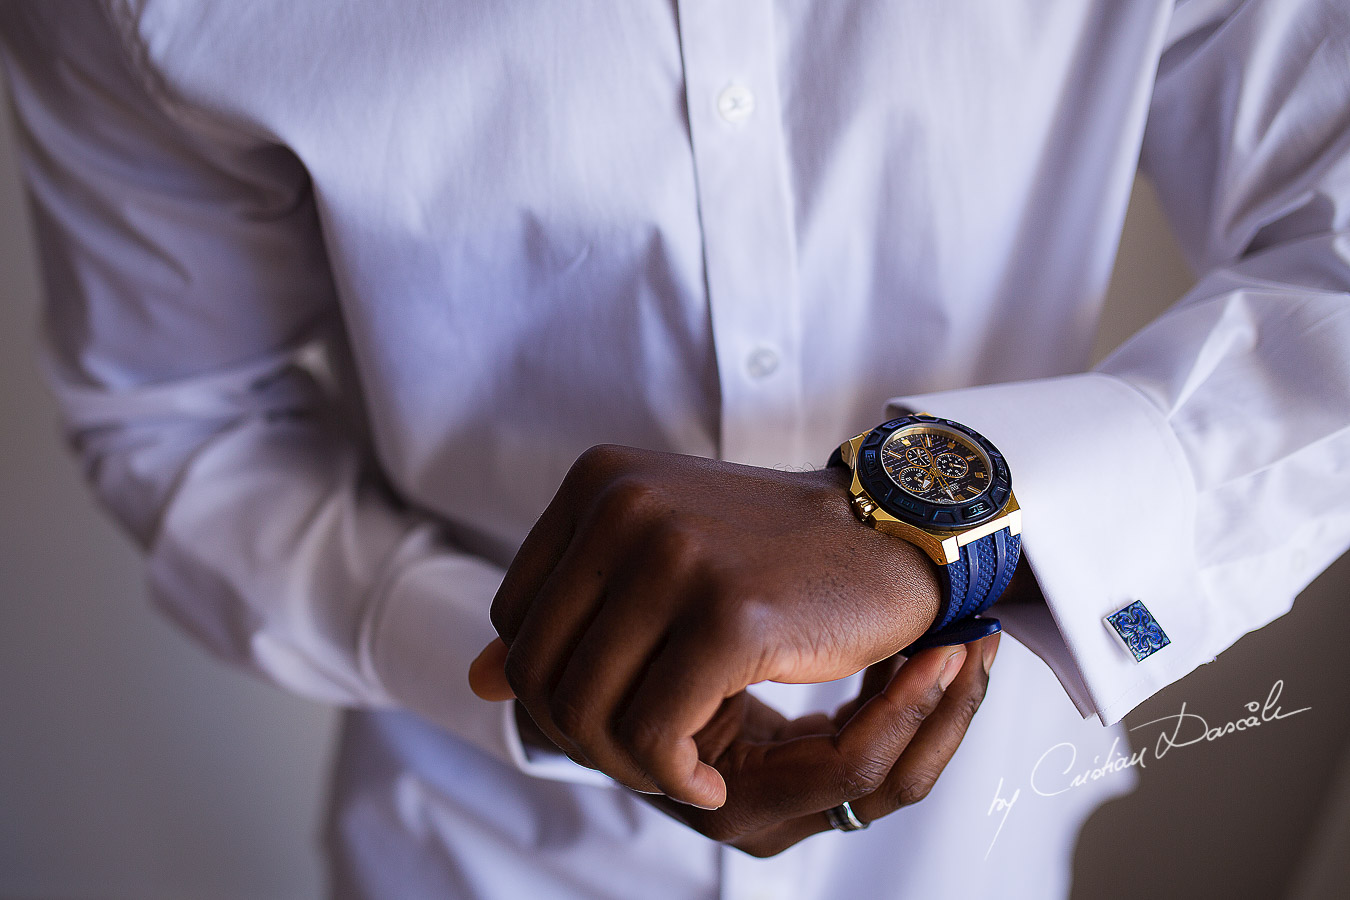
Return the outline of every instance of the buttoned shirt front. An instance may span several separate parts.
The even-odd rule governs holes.
[[[351,706],[335,798],[333,841],[342,884],[371,896],[826,897],[837,891],[952,895],[953,872],[972,896],[1052,896],[1066,886],[1065,849],[1079,819],[1128,775],[1037,805],[992,842],[991,794],[1064,740],[1100,755],[1117,735],[1074,713],[1107,723],[1288,608],[1295,594],[1350,544],[1350,266],[1350,21],[1335,2],[803,3],[762,0],[545,4],[271,4],[150,1],[5,7],[0,17],[49,293],[46,361],[74,443],[100,496],[147,549],[153,599],[209,649],[296,691]],[[819,467],[834,446],[902,408],[921,409],[970,424],[1006,453],[1024,512],[1024,547],[1047,603],[998,612],[1011,635],[971,733],[930,798],[855,835],[821,835],[766,863],[717,847],[566,758],[525,754],[507,707],[470,695],[464,671],[493,633],[486,613],[504,567],[580,451],[606,441],[778,467]],[[1133,178],[1139,163],[1157,185],[1200,284],[1092,372],[1085,369]],[[1102,617],[1137,599],[1147,605],[1172,643],[1140,663],[1115,643]],[[788,712],[833,706],[857,685],[760,688]]]

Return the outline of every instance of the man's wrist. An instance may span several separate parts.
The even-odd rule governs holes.
[[[880,544],[884,556],[894,560],[894,565],[878,575],[877,582],[879,589],[891,591],[897,606],[922,607],[923,632],[932,627],[941,611],[941,579],[937,566],[922,548],[902,537],[877,530],[858,519],[856,509],[850,501],[849,489],[853,479],[853,470],[847,466],[835,464],[809,473],[830,493],[829,505],[846,520],[850,528],[858,528],[857,539]],[[908,639],[892,649],[896,654],[908,644]]]

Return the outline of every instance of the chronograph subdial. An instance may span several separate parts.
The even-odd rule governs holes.
[[[917,495],[922,496],[926,495],[936,487],[936,481],[930,469],[913,466],[901,469],[898,479],[902,487]]]
[[[950,479],[959,479],[966,475],[969,470],[969,465],[963,457],[954,452],[947,452],[938,455],[934,461],[934,466],[941,475]]]
[[[934,461],[932,456],[927,448],[922,446],[914,446],[908,448],[904,454],[904,458],[909,466],[924,468],[928,468],[932,466]]]

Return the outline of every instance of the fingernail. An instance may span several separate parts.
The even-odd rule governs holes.
[[[719,809],[723,804],[719,803],[714,805],[710,805],[692,800],[682,799],[673,796],[669,798],[681,804],[709,811]]]
[[[949,656],[938,679],[941,689],[945,691],[958,674],[967,655],[964,645]]]
[[[986,638],[983,643],[982,654],[983,665],[986,675],[990,673],[998,648],[1000,641],[1000,637],[997,633]]]
[[[705,810],[714,810],[720,808],[725,802],[725,786],[722,776],[716,769],[705,763],[700,762],[697,767],[695,779],[699,782],[705,796],[721,797],[709,806],[702,803],[693,802],[689,804]]]

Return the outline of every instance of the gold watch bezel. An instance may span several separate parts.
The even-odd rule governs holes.
[[[865,438],[871,433],[870,429],[842,443],[839,454],[852,475],[849,490],[851,508],[860,520],[882,532],[901,538],[919,547],[938,565],[946,565],[959,560],[961,547],[1004,528],[1013,536],[1021,533],[1021,511],[1014,493],[1010,492],[1007,501],[993,518],[967,529],[942,529],[921,527],[898,519],[880,507],[862,485],[856,467],[857,454]]]

